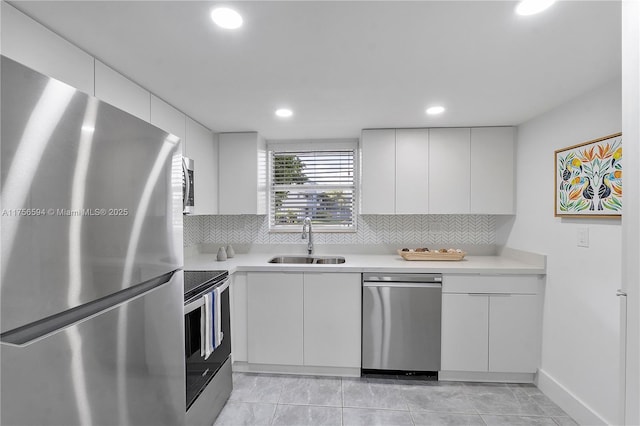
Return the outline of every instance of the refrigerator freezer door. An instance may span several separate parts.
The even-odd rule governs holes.
[[[2,56],[1,138],[2,216],[1,324],[3,333],[108,295],[182,267],[182,190],[181,156],[178,138],[54,79],[53,80]]]
[[[178,271],[170,281],[146,294],[24,347],[1,346],[2,377],[1,410],[0,424],[6,425],[184,425],[185,406],[184,385],[185,379],[182,311],[183,307],[182,271]]]

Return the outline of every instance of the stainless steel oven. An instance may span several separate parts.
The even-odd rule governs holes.
[[[185,341],[186,396],[187,415],[185,424],[212,424],[231,393],[231,344],[229,298],[229,283],[227,271],[184,271],[185,284],[184,313]]]

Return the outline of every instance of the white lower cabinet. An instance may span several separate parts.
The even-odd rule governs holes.
[[[509,373],[535,373],[538,367],[540,358],[541,312],[541,283],[537,276],[483,276],[479,277],[467,276],[445,277],[443,281],[442,312],[442,371]]]
[[[243,272],[237,272],[229,276],[230,284],[230,307],[231,339],[232,361],[247,362],[247,346],[248,342],[247,333],[247,308],[247,273]]]
[[[359,368],[361,363],[361,285],[360,274],[350,273],[304,273],[304,365],[339,367],[354,367]]]
[[[360,273],[300,273],[278,272],[247,272],[247,330],[247,359],[250,364],[266,364],[296,366],[335,367],[347,367],[360,368],[361,307],[361,290]],[[240,303],[234,299],[234,304]]]
[[[302,273],[272,273],[250,272],[248,276],[248,362],[259,364],[303,365],[303,296]]]
[[[490,310],[489,321],[489,371],[508,372],[535,372],[537,368],[540,350],[539,301],[537,295],[511,294],[507,295],[489,295]]]
[[[488,365],[488,344],[489,340],[488,319],[489,315],[488,308],[488,297],[465,294],[442,294],[441,363],[442,370],[461,371],[487,371]]]

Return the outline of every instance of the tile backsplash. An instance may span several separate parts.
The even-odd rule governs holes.
[[[348,233],[314,233],[315,244],[398,244],[411,244],[416,246],[433,244],[470,245],[490,245],[496,243],[496,217],[491,215],[359,215],[356,232]],[[300,233],[269,233],[268,228],[268,217],[264,215],[214,215],[210,216],[184,216],[184,247],[203,243],[242,244],[291,244],[300,243]]]

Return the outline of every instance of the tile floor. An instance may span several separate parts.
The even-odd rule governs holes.
[[[233,373],[234,389],[229,400],[213,426],[233,425],[290,425],[295,426],[316,425],[362,425],[367,426],[382,425],[540,425],[559,426],[578,425],[570,417],[533,385],[443,382],[378,378],[343,378]]]

